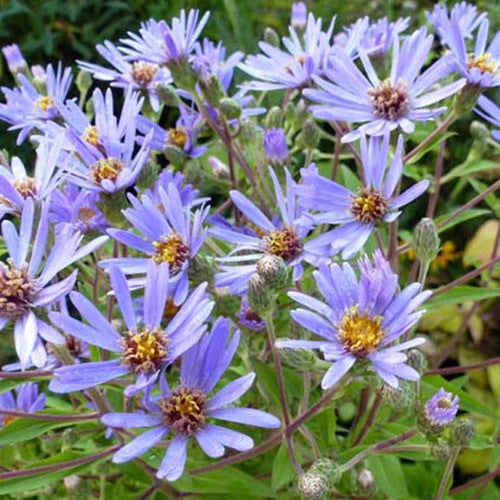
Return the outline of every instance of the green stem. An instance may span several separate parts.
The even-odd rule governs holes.
[[[445,496],[449,488],[449,481],[451,476],[453,472],[454,466],[457,459],[460,451],[460,447],[456,447],[446,464],[435,499],[436,500],[442,500]]]

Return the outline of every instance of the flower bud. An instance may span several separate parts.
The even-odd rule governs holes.
[[[276,31],[272,28],[271,27],[267,27],[264,32],[264,41],[274,47],[279,47],[280,45],[280,40],[279,36]]]
[[[421,430],[425,434],[430,437],[441,434],[453,421],[458,410],[458,396],[453,397],[453,394],[446,392],[442,387],[433,397],[429,399],[419,414],[418,419],[418,423]]]
[[[390,408],[396,411],[404,411],[412,407],[415,402],[415,392],[412,386],[407,382],[400,380],[397,388],[392,387],[387,384],[384,384],[381,392],[383,400]]]
[[[485,141],[490,138],[490,132],[485,124],[479,121],[475,120],[470,124],[470,130],[472,137],[476,140],[481,141]]]
[[[321,474],[327,479],[328,488],[331,489],[337,484],[340,479],[342,475],[342,471],[338,463],[330,459],[324,458],[320,458],[313,463],[310,470]]]
[[[192,286],[196,286],[204,282],[208,282],[210,285],[213,281],[217,266],[213,260],[209,258],[199,255],[197,255],[193,260],[192,258],[189,268],[188,272],[189,278],[192,283]]]
[[[431,444],[430,452],[432,456],[438,460],[443,461],[447,461],[451,454],[451,448],[449,444],[446,440],[442,438],[438,438],[436,441]]]
[[[357,479],[357,483],[360,488],[363,492],[368,493],[374,490],[375,486],[375,482],[373,474],[369,469],[362,469],[359,473]]]
[[[241,115],[241,108],[240,103],[235,99],[226,97],[221,99],[219,104],[219,108],[222,114],[229,120],[238,119]]]
[[[199,85],[203,95],[207,103],[214,107],[218,107],[223,99],[226,98],[226,94],[224,88],[223,88],[219,78],[216,74],[208,74],[198,79]]]
[[[20,72],[26,73],[27,67],[27,63],[18,45],[17,44],[5,45],[7,46],[2,47],[2,51],[7,62],[8,67],[12,74],[15,76]]]
[[[256,267],[257,274],[263,277],[268,285],[274,289],[279,290],[285,288],[289,283],[289,270],[283,259],[281,257],[274,255],[266,254],[258,260]]]
[[[263,143],[264,151],[267,159],[271,165],[282,165],[287,163],[289,155],[288,147],[285,133],[282,128],[272,128],[265,131]]]
[[[312,350],[304,349],[298,349],[280,348],[280,341],[286,341],[289,339],[282,338],[277,341],[276,345],[279,350],[282,362],[287,366],[300,372],[311,370],[316,366],[318,359]]]
[[[423,218],[417,225],[414,232],[411,245],[414,250],[417,257],[421,262],[429,262],[437,256],[440,246],[440,240],[438,234],[438,230],[433,220],[429,218]]]
[[[77,75],[75,82],[78,90],[80,94],[85,95],[88,91],[92,85],[92,76],[89,72],[82,70],[80,70]]]
[[[269,285],[264,277],[257,273],[254,273],[249,279],[247,295],[249,307],[260,316],[263,316],[273,308],[275,302],[276,294],[272,288]]]
[[[420,350],[416,349],[412,349],[407,352],[407,364],[411,367],[415,369],[421,376],[424,374],[428,367],[428,363],[426,358],[424,354]]]
[[[268,129],[277,128],[281,128],[283,125],[284,114],[280,106],[273,106],[268,112],[265,119],[265,128]]]
[[[238,136],[239,140],[246,145],[255,141],[258,136],[258,130],[255,121],[251,118],[247,118],[242,120],[240,124],[240,132]]]
[[[309,118],[305,123],[301,131],[298,135],[297,140],[297,145],[304,148],[310,149],[314,149],[318,145],[320,138],[320,130],[315,121]]]
[[[451,431],[451,442],[458,446],[468,446],[475,432],[474,424],[472,420],[468,418],[460,418],[455,420],[452,426]]]
[[[183,150],[177,146],[171,144],[167,144],[164,148],[163,152],[165,156],[171,164],[177,167],[181,167],[186,163],[187,158]]]
[[[155,83],[155,91],[157,95],[161,102],[168,106],[173,107],[178,107],[180,104],[180,98],[176,90],[173,86],[161,82]]]
[[[298,484],[298,489],[301,495],[304,500],[323,500],[328,492],[328,481],[322,474],[312,471],[308,471],[300,476],[299,475]]]
[[[295,2],[292,4],[291,15],[291,23],[292,27],[299,31],[305,30],[307,19],[307,7],[304,2]]]
[[[229,178],[230,172],[228,166],[220,160],[213,156],[208,157],[208,162],[211,168],[215,178],[219,180],[224,180]]]

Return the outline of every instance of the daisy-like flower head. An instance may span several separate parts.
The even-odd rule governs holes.
[[[44,317],[44,309],[67,295],[76,281],[77,269],[60,281],[56,279],[57,273],[92,252],[108,239],[105,235],[79,247],[83,236],[78,232],[74,232],[70,226],[57,233],[47,256],[44,260],[49,235],[48,204],[42,205],[40,218],[35,229],[35,213],[33,199],[27,199],[23,207],[18,231],[12,221],[6,220],[2,222],[1,228],[8,255],[7,259],[0,263],[0,330],[11,321],[14,325],[14,338],[16,351],[23,370],[32,362],[39,366],[43,366],[46,360],[46,352],[40,339],[56,343],[64,339],[40,317]]]
[[[451,12],[455,17],[460,31],[465,38],[471,38],[473,31],[487,15],[486,13],[478,14],[477,6],[463,1],[452,6]],[[451,45],[453,38],[449,29],[449,14],[447,6],[442,4],[436,4],[432,10],[425,13],[427,19],[434,27],[441,40],[444,45]]]
[[[264,152],[269,163],[273,165],[282,165],[286,163],[289,156],[289,152],[285,132],[283,128],[270,128],[265,131],[263,140]]]
[[[433,427],[442,429],[449,425],[455,418],[459,407],[459,398],[451,393],[447,392],[441,387],[440,390],[430,399],[426,403],[423,410],[423,418],[427,424]]]
[[[391,68],[389,77],[383,80],[378,77],[367,53],[362,47],[358,45],[358,52],[365,74],[358,68],[344,50],[338,47],[334,47],[323,77],[313,76],[320,89],[305,89],[304,94],[317,104],[310,107],[316,117],[325,120],[336,120],[362,124],[359,128],[343,136],[342,141],[349,142],[359,138],[362,133],[377,136],[386,134],[399,127],[406,133],[413,133],[415,126],[414,121],[427,121],[444,112],[446,107],[428,108],[433,104],[446,98],[460,90],[465,84],[464,78],[435,90],[429,91],[437,82],[447,76],[451,70],[449,63],[452,56],[441,58],[420,74],[422,68],[431,49],[433,37],[427,34],[426,28],[422,28],[405,39],[401,46],[398,37],[394,37]]]
[[[114,67],[112,69],[95,64],[82,61],[77,61],[81,69],[90,72],[95,79],[111,82],[111,86],[127,89],[131,88],[132,90],[141,92],[148,96],[151,106],[154,111],[158,111],[160,107],[160,101],[156,92],[156,86],[163,84],[168,84],[172,83],[172,76],[167,68],[156,63],[149,62],[142,59],[135,60],[131,60],[126,56],[110,41],[105,41],[103,45],[97,45],[96,48],[100,55]]]
[[[72,79],[71,68],[63,69],[60,63],[55,71],[52,65],[47,66],[46,72],[44,71],[43,91],[39,90],[24,74],[18,74],[19,86],[13,89],[2,87],[2,91],[6,99],[5,103],[0,104],[0,118],[11,125],[10,130],[20,130],[17,141],[18,144],[22,143],[33,128],[39,128],[45,122],[53,120],[59,116],[58,106],[65,101]]]
[[[181,104],[180,109],[180,116],[176,123],[176,126],[167,130],[151,120],[143,116],[138,116],[136,120],[138,130],[146,136],[151,136],[150,147],[155,150],[162,151],[168,146],[174,146],[182,150],[186,157],[193,158],[197,158],[204,154],[207,150],[207,146],[198,146],[196,143],[200,130],[204,123],[201,114]]]
[[[487,44],[489,21],[487,17],[482,18],[479,24],[475,38],[475,43],[473,52],[468,52],[466,45],[466,36],[460,26],[460,19],[457,12],[452,11],[450,19],[446,19],[443,23],[442,28],[446,35],[445,39],[449,46],[453,55],[454,59],[451,65],[456,71],[466,78],[468,84],[481,89],[492,87],[496,87],[500,85],[500,32],[496,33],[489,46]]]
[[[230,364],[238,345],[240,336],[238,331],[230,339],[229,320],[220,317],[215,323],[210,334],[205,335],[198,343],[183,355],[181,371],[180,384],[173,389],[169,387],[164,378],[160,379],[161,396],[146,399],[148,413],[110,413],[103,416],[102,421],[106,426],[122,428],[132,428],[151,427],[151,429],[139,435],[116,453],[113,458],[114,463],[124,463],[143,454],[171,433],[172,437],[157,473],[157,477],[175,481],[182,475],[185,467],[188,441],[193,437],[207,455],[214,458],[222,457],[227,447],[243,452],[253,447],[253,440],[243,433],[212,423],[214,419],[265,428],[280,428],[280,421],[275,417],[258,409],[229,406],[249,390],[255,377],[255,373],[250,373],[227,384],[210,397],[210,394]]]
[[[0,410],[8,410],[19,411],[27,413],[34,413],[43,409],[45,405],[45,395],[39,393],[38,385],[33,382],[27,382],[16,387],[15,391],[8,391],[0,394]],[[14,417],[4,416],[0,415],[0,428],[9,423]]]
[[[10,168],[0,165],[0,219],[6,214],[20,214],[27,199],[31,199],[38,203],[47,199],[63,179],[65,175],[62,169],[58,168],[64,137],[60,136],[55,142],[44,141],[37,147],[35,164],[31,176],[27,173],[26,169],[20,158],[13,156]]]
[[[333,18],[326,32],[322,31],[322,19],[317,19],[310,13],[307,19],[307,23],[303,35],[299,35],[292,25],[289,29],[290,37],[283,37],[282,42],[286,50],[282,50],[262,41],[258,44],[263,54],[247,56],[245,63],[239,64],[240,68],[255,79],[247,84],[246,88],[257,90],[291,89],[311,86],[313,75],[321,74],[327,57],[331,50],[331,41],[335,18]]]
[[[142,140],[141,148],[137,151],[135,145],[137,137],[136,121],[144,100],[139,98],[138,94],[130,91],[126,93],[120,116],[116,117],[109,111],[113,109],[113,98],[111,90],[107,90],[104,97],[100,90],[96,89],[93,95],[92,100],[95,112],[94,125],[74,103],[68,101],[66,106],[61,108],[61,112],[67,124],[68,129],[66,135],[69,146],[77,153],[69,167],[69,177],[70,181],[84,188],[101,193],[109,194],[124,190],[134,184],[141,172],[148,159],[151,134]]]
[[[8,68],[15,77],[20,72],[24,70],[28,67],[27,63],[18,45],[16,44],[10,44],[2,47],[2,52],[7,62]]]
[[[256,227],[256,231],[249,231],[243,232],[241,228],[233,227],[227,224],[218,224],[210,230],[212,236],[236,245],[229,255],[220,259],[221,263],[220,271],[215,278],[216,287],[230,287],[231,293],[242,294],[246,292],[250,276],[256,271],[257,261],[265,255],[275,255],[284,259],[285,264],[293,269],[293,281],[298,280],[301,276],[303,271],[302,260],[315,262],[317,258],[305,250],[303,240],[312,227],[313,219],[296,203],[295,184],[289,172],[285,168],[286,182],[286,192],[284,193],[273,170],[268,168],[272,178],[280,214],[279,218],[270,219],[246,197],[238,191],[234,190],[230,192],[231,199],[236,206],[248,220],[252,224]]]
[[[375,57],[382,56],[388,53],[393,44],[396,37],[407,29],[409,24],[409,18],[400,18],[393,22],[389,21],[388,18],[381,18],[369,24],[366,30],[361,37],[359,43],[363,50],[371,57]]]
[[[332,255],[341,251],[343,259],[349,259],[361,249],[377,224],[392,222],[400,215],[400,208],[413,201],[425,191],[430,183],[426,180],[420,181],[398,196],[395,191],[401,179],[403,164],[402,157],[403,151],[403,137],[399,136],[395,153],[388,168],[389,142],[391,138],[387,135],[382,138],[374,137],[367,139],[363,135],[361,139],[361,157],[364,175],[364,183],[356,193],[337,183],[318,174],[317,168],[313,165],[301,171],[303,183],[297,186],[299,202],[305,209],[314,209],[321,212],[313,216],[317,224],[323,223],[338,224],[336,228],[321,235],[305,244],[305,250],[320,255]]]
[[[165,262],[169,265],[171,281],[171,291],[175,305],[182,303],[187,296],[189,285],[188,271],[191,262],[197,255],[206,237],[207,229],[203,228],[203,224],[209,212],[209,206],[193,210],[189,206],[184,207],[178,190],[174,184],[169,184],[166,190],[159,189],[160,203],[156,203],[146,195],[142,196],[140,200],[129,194],[129,199],[133,207],[123,211],[123,215],[131,223],[132,227],[141,233],[142,237],[138,236],[135,232],[118,229],[109,229],[108,234],[114,239],[142,253],[143,257],[132,257],[107,259],[99,263],[104,269],[108,269],[112,266],[117,266],[128,276],[135,276],[130,281],[130,285],[135,287],[144,285],[144,277],[150,260],[159,263]]]
[[[57,232],[67,224],[69,224],[75,229],[83,233],[87,233],[96,232],[105,233],[108,227],[108,222],[98,207],[99,195],[97,192],[84,189],[68,182],[64,187],[58,189],[53,192],[50,200],[50,220],[54,224]]]
[[[492,131],[492,135],[495,140],[500,141],[500,107],[488,98],[484,96],[480,96],[477,102],[477,106],[475,109],[476,113],[489,122],[498,128]]]
[[[398,278],[380,252],[376,251],[372,262],[368,257],[358,260],[359,278],[349,263],[325,265],[313,273],[317,287],[325,301],[319,300],[303,293],[289,292],[290,297],[304,307],[291,312],[292,318],[303,327],[320,336],[323,340],[278,340],[276,345],[281,348],[310,349],[319,349],[332,364],[323,377],[322,388],[326,389],[335,385],[357,361],[367,363],[388,385],[398,387],[398,378],[415,381],[419,378],[419,373],[406,364],[407,357],[402,351],[423,343],[425,339],[417,338],[398,344],[393,344],[419,320],[424,311],[415,311],[429,296],[431,292],[421,292],[420,284],[414,283],[398,292]]]
[[[207,329],[205,324],[215,304],[206,297],[206,283],[197,287],[166,325],[164,321],[164,314],[169,291],[169,273],[167,264],[158,265],[149,261],[144,292],[144,301],[142,321],[138,323],[131,295],[124,275],[118,268],[112,267],[109,271],[112,287],[118,303],[124,323],[124,331],[120,333],[92,303],[80,293],[74,292],[70,294],[71,301],[86,322],[78,321],[66,313],[53,312],[49,315],[52,323],[78,339],[119,355],[114,360],[64,366],[56,370],[49,387],[54,392],[69,392],[82,390],[127,374],[135,374],[135,383],[126,388],[126,394],[131,395],[156,381],[160,371],[172,363],[184,352],[197,342]]]

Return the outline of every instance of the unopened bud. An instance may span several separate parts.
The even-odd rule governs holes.
[[[274,47],[279,47],[280,45],[280,40],[279,36],[275,30],[273,28],[267,27],[264,32],[264,41]]]
[[[473,138],[480,141],[484,141],[490,138],[490,132],[485,124],[479,121],[475,120],[471,123],[470,127],[470,131]]]
[[[449,444],[446,440],[442,438],[438,438],[436,441],[431,444],[430,452],[433,457],[441,461],[447,461],[451,454],[451,448]]]
[[[158,82],[154,87],[156,94],[161,101],[166,105],[172,107],[178,107],[180,104],[180,98],[176,90],[173,86],[160,82]]]
[[[264,152],[268,161],[272,165],[282,165],[287,163],[289,155],[289,152],[286,137],[284,130],[280,128],[272,128],[265,131],[263,142]]]
[[[357,481],[358,485],[363,492],[367,493],[373,491],[375,486],[375,482],[373,474],[369,469],[363,469],[358,473]]]
[[[304,2],[295,2],[292,4],[291,15],[291,24],[296,30],[301,31],[306,27],[307,17],[307,8]]]
[[[268,285],[274,289],[280,290],[286,287],[289,283],[289,270],[283,259],[281,257],[274,255],[266,254],[258,260],[256,267],[257,274],[263,277]]]
[[[315,121],[309,118],[305,123],[301,131],[297,137],[297,145],[304,148],[310,149],[314,149],[318,145],[320,138],[320,130]]]
[[[235,99],[226,97],[221,99],[219,104],[219,108],[222,113],[228,120],[232,120],[237,119],[241,116],[241,108],[240,103]]]
[[[414,232],[411,245],[418,259],[422,262],[429,262],[437,256],[440,246],[440,241],[437,227],[432,219],[428,218],[423,218],[417,225]]]
[[[426,358],[424,354],[420,350],[416,349],[412,349],[407,352],[407,364],[418,372],[422,376],[428,368],[428,363]]]
[[[327,479],[328,488],[331,489],[337,484],[340,479],[342,475],[342,471],[338,463],[330,459],[324,458],[320,458],[314,462],[310,468],[310,470],[321,474]]]
[[[187,158],[183,150],[177,146],[171,144],[167,144],[164,148],[163,152],[165,156],[171,164],[177,167],[181,167],[186,163]]]
[[[263,316],[273,308],[275,302],[276,294],[272,288],[269,285],[264,277],[257,273],[254,273],[249,279],[247,295],[248,303],[251,309],[261,316]]]
[[[396,411],[405,411],[414,405],[415,399],[415,392],[412,386],[407,382],[401,380],[397,388],[392,387],[385,383],[381,392],[383,400],[390,408]]]
[[[283,125],[284,114],[282,109],[278,106],[273,106],[268,112],[265,119],[265,129],[277,128],[281,128]]]
[[[78,73],[75,81],[77,88],[82,95],[85,95],[88,91],[92,85],[92,76],[89,72],[82,70],[81,69]]]
[[[311,370],[316,366],[318,359],[312,350],[304,349],[292,349],[284,347],[280,347],[281,342],[286,343],[288,339],[281,338],[275,343],[279,350],[282,361],[285,365],[300,372]]]
[[[452,443],[458,446],[468,446],[475,432],[474,424],[472,420],[468,418],[460,418],[455,420],[452,426],[451,431],[451,439]]]
[[[221,180],[228,179],[230,174],[229,169],[227,165],[217,158],[213,156],[208,158],[208,162],[216,179]]]
[[[298,489],[303,500],[323,500],[328,492],[328,481],[322,474],[313,471],[309,471],[299,476],[298,482]]]

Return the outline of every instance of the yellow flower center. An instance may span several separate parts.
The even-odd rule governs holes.
[[[114,182],[123,168],[123,162],[117,159],[113,158],[102,158],[93,164],[90,169],[90,177],[96,184],[100,184],[105,178]]]
[[[484,53],[476,57],[469,55],[467,64],[469,69],[475,68],[479,69],[483,73],[495,73],[496,61],[490,53]]]
[[[41,96],[35,103],[36,106],[43,111],[47,111],[49,108],[54,106],[54,102],[52,98],[48,96]]]
[[[30,198],[35,198],[37,191],[36,180],[32,177],[25,177],[24,179],[14,180],[12,183],[13,186],[21,196],[25,199]]]
[[[172,393],[169,398],[159,402],[160,407],[164,415],[167,426],[173,429],[175,433],[188,434],[193,434],[198,430],[204,426],[206,418],[205,403],[205,398],[203,393],[199,390],[192,390],[186,387],[180,387]]]
[[[164,331],[160,330],[151,331],[147,328],[139,332],[129,331],[120,341],[120,345],[123,350],[124,364],[133,369],[135,373],[150,374],[158,370],[167,354],[167,348],[168,340]]]
[[[24,265],[21,269],[15,268],[11,259],[6,262],[0,262],[0,317],[17,317],[21,315],[30,308],[30,304],[36,292],[36,283],[30,279],[28,273],[27,265]]]
[[[373,111],[376,116],[387,120],[394,121],[406,116],[409,110],[409,101],[407,84],[401,80],[393,87],[388,79],[379,83],[375,89],[370,89],[368,93],[372,101]]]
[[[177,127],[175,128],[171,128],[168,132],[168,143],[172,144],[182,149],[183,149],[186,144],[188,140],[188,135],[185,127]]]
[[[96,126],[92,125],[89,125],[86,129],[82,135],[82,139],[86,142],[96,147],[99,143],[99,139]]]
[[[267,253],[281,257],[286,261],[291,261],[299,255],[302,249],[302,244],[297,234],[292,226],[286,224],[279,230],[271,231],[263,236],[264,248]]]
[[[365,355],[375,351],[384,336],[384,331],[381,326],[382,316],[369,316],[365,314],[359,314],[357,305],[346,310],[341,323],[338,328],[339,335],[345,349],[354,354],[361,355]]]
[[[363,188],[353,199],[353,203],[351,208],[351,212],[358,221],[368,224],[369,223],[375,223],[382,219],[387,212],[387,202],[380,192],[377,191],[372,188]]]
[[[184,241],[181,235],[177,233],[172,233],[171,235],[165,236],[159,241],[154,241],[152,244],[156,251],[156,255],[152,257],[155,262],[160,263],[165,262],[169,264],[169,268],[172,273],[176,273],[181,269],[182,265],[189,257],[189,248]]]
[[[132,64],[131,75],[133,79],[138,85],[143,86],[147,86],[153,79],[159,70],[159,66],[155,64],[146,62],[134,62]]]

